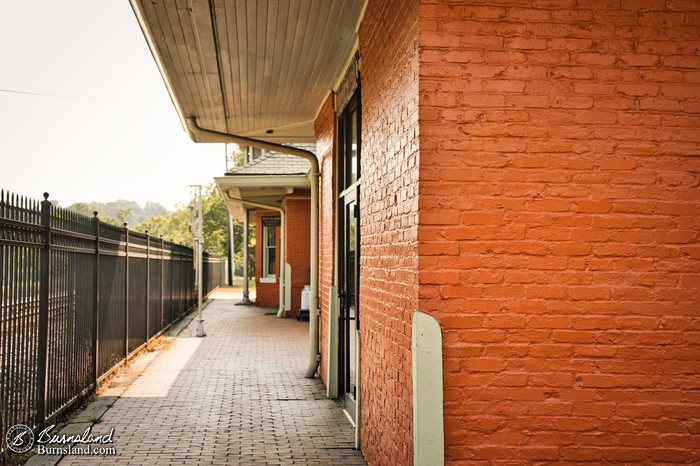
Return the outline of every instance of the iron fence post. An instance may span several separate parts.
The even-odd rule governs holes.
[[[50,286],[50,258],[51,236],[51,203],[48,201],[49,193],[43,193],[44,200],[41,203],[41,221],[44,228],[44,246],[41,251],[40,260],[40,283],[38,336],[37,387],[36,425],[43,428],[46,418],[46,392],[47,370],[48,334],[48,321]]]
[[[197,302],[197,297],[194,291],[194,281],[192,277],[191,265],[194,260],[194,257],[190,260],[189,256],[186,256],[185,259],[184,270],[185,268],[185,286],[188,297],[187,299],[188,301],[186,307],[188,309],[195,306]]]
[[[170,281],[170,306],[168,320],[168,324],[173,323],[173,305],[174,297],[175,269],[175,265],[176,245],[172,241],[171,237],[171,243],[170,247],[171,251],[170,268],[171,266]]]
[[[129,350],[128,338],[129,322],[129,232],[127,223],[124,223],[125,241],[125,286],[124,290],[125,294],[125,307],[124,330],[124,338],[125,360],[128,360]]]
[[[181,279],[180,283],[181,295],[181,317],[186,312],[187,308],[188,301],[187,292],[188,285],[187,284],[188,281],[187,262],[184,250],[185,246],[181,244]]]
[[[92,334],[92,341],[93,349],[92,353],[94,374],[94,385],[96,390],[99,377],[99,347],[98,349],[99,342],[98,331],[99,327],[98,323],[99,315],[99,291],[100,283],[99,279],[100,263],[100,221],[96,210],[93,214],[93,222],[95,241],[94,276],[94,292],[93,311]]]
[[[178,320],[181,314],[182,290],[182,263],[181,265],[182,257],[182,243],[177,243],[177,261],[176,265],[178,270],[177,276],[176,287],[176,315],[173,319],[173,321]]]
[[[165,326],[164,321],[164,285],[164,242],[163,237],[164,236],[160,235],[161,249],[160,272],[161,279],[160,280],[160,329],[158,330],[163,330]]]
[[[187,259],[183,244],[180,244],[180,260],[179,264],[180,270],[180,280],[179,284],[180,294],[180,316],[184,314],[184,312],[188,307],[187,305],[189,300],[188,291],[188,280],[187,263]]]
[[[148,230],[146,230],[146,248],[147,252],[146,256],[146,294],[145,292],[146,300],[146,321],[145,342],[148,342],[149,338],[150,330],[150,237],[148,234]]]

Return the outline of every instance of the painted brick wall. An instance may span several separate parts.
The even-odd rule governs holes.
[[[335,116],[333,108],[333,97],[330,93],[320,110],[315,123],[315,133],[317,140],[316,150],[319,159],[321,176],[320,180],[319,209],[319,292],[320,322],[319,332],[321,361],[318,373],[326,385],[328,385],[326,378],[328,359],[329,297],[330,288],[333,284],[334,270],[335,207],[335,180],[334,176],[335,158]]]
[[[279,286],[276,279],[274,283],[261,283],[262,265],[263,256],[261,235],[263,231],[262,217],[267,216],[275,216],[279,217],[279,213],[255,211],[256,233],[255,277],[256,282],[255,299],[255,305],[263,307],[273,307],[277,308],[279,305]],[[277,251],[279,251],[280,243],[280,229],[277,227]],[[276,271],[276,277],[280,273]]]
[[[301,307],[301,294],[304,286],[310,284],[309,278],[310,268],[310,203],[308,190],[295,190],[294,195],[285,199],[283,207],[286,211],[286,225],[287,243],[285,260],[292,268],[291,287],[291,308],[286,316],[294,318]]]
[[[420,226],[419,231],[420,307],[440,320],[444,339],[446,458],[452,464],[519,464],[543,461],[564,464],[635,464],[700,463],[700,360],[700,190],[700,2],[676,0],[507,0],[475,2],[420,0]]]
[[[417,1],[370,0],[359,33],[361,61],[362,141],[360,226],[361,230],[360,294],[361,366],[361,448],[369,463],[375,465],[413,464],[412,420],[411,337],[410,323],[413,314],[418,308],[417,244],[418,196],[418,106]]]

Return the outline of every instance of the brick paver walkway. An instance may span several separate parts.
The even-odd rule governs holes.
[[[97,457],[65,456],[59,465],[126,464],[150,465],[165,464],[249,465],[266,464],[351,465],[366,464],[360,452],[353,449],[353,430],[338,403],[325,397],[325,390],[319,379],[305,379],[303,374],[308,362],[308,323],[266,315],[273,310],[244,306],[233,306],[241,298],[230,289],[220,289],[204,311],[205,338],[196,338],[196,320],[170,342],[169,348],[158,355],[103,416],[93,430],[95,434],[108,432],[111,427],[115,428],[114,440],[117,456]]]

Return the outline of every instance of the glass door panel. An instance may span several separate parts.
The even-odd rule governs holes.
[[[346,397],[353,403],[356,397],[356,346],[357,314],[357,254],[357,202],[351,201],[345,208],[345,229],[344,233],[346,245],[344,271],[345,278],[344,289],[344,303],[342,315],[344,329],[343,334],[346,344],[344,353],[346,371],[345,388]]]
[[[359,95],[357,92],[350,100],[338,121],[338,231],[338,288],[340,300],[339,325],[339,394],[347,412],[351,419],[355,422],[359,377],[358,370],[359,350],[358,340],[359,318],[359,268],[360,246],[359,215],[359,196],[361,169],[360,120]]]

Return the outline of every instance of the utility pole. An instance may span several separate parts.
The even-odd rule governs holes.
[[[234,228],[234,224],[233,217],[229,210],[228,214],[228,218],[229,250],[229,280],[228,284],[232,287],[235,283],[235,257]]]
[[[193,235],[195,250],[195,261],[196,265],[195,274],[198,304],[198,314],[197,337],[205,337],[203,326],[202,309],[202,286],[203,276],[202,272],[203,262],[203,217],[202,194],[202,185],[191,185],[191,192],[190,219],[190,228]]]
[[[243,296],[241,301],[236,305],[250,305],[254,303],[249,298],[249,276],[248,272],[249,250],[249,209],[245,208],[245,212],[243,230],[244,242],[243,246],[244,250],[243,284]]]

